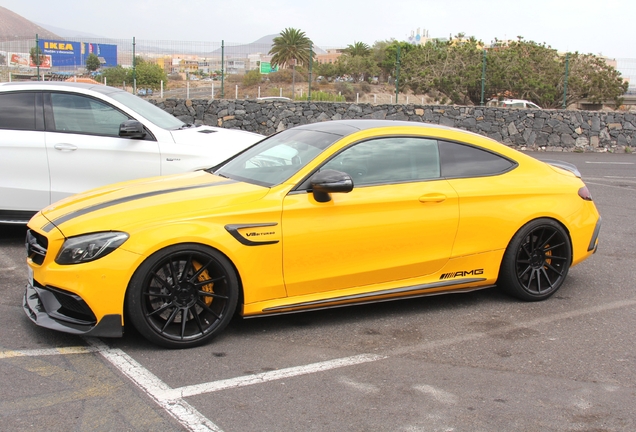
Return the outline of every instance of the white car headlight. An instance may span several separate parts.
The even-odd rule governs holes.
[[[93,261],[103,257],[107,255],[116,249],[126,241],[129,237],[128,233],[118,232],[100,232],[68,238],[64,243],[55,261],[59,264],[63,265],[83,263]]]

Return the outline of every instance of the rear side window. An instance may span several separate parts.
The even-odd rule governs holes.
[[[442,177],[448,178],[484,176],[501,174],[514,168],[516,163],[499,155],[474,147],[457,143],[440,141],[439,146],[441,165]]]
[[[0,93],[0,129],[27,130],[36,130],[36,106],[35,101],[36,93],[32,92],[17,92],[15,93]]]

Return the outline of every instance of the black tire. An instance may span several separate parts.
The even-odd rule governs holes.
[[[551,219],[541,219],[531,221],[522,227],[513,237],[506,250],[503,258],[497,285],[511,295],[525,301],[537,301],[546,299],[555,293],[562,285],[567,275],[572,259],[572,251],[569,235],[559,223]]]
[[[207,342],[219,334],[227,325],[235,312],[238,298],[238,278],[232,265],[227,258],[216,250],[197,244],[182,244],[168,247],[152,255],[136,271],[129,285],[126,297],[126,307],[128,316],[134,326],[145,338],[154,343],[169,348],[190,348]]]

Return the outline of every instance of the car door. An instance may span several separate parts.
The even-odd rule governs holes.
[[[44,136],[44,126],[42,102],[42,96],[41,92],[25,91],[0,93],[0,211],[26,211],[32,213],[44,207],[49,204],[50,183],[49,178],[49,167],[47,159]]]
[[[467,256],[479,254],[488,251],[505,249],[512,235],[517,228],[518,220],[513,216],[519,207],[528,205],[522,185],[512,187],[506,173],[517,168],[517,163],[499,154],[458,142],[438,141],[443,176],[458,194],[461,198],[460,206],[461,218],[453,251],[454,256]],[[531,176],[527,178],[527,185],[532,185],[535,180]]]
[[[54,202],[66,196],[99,186],[131,179],[161,175],[159,146],[153,138],[145,139],[119,138],[119,127],[122,122],[130,119],[127,115],[106,102],[80,94],[60,92],[45,93],[47,130],[45,139],[50,169],[51,193],[51,201]]]
[[[402,280],[407,286],[408,280],[430,274],[438,270],[447,262],[452,250],[459,216],[457,195],[447,182],[440,178],[439,156],[436,141],[410,137],[391,137],[362,142],[346,149],[325,164],[321,169],[334,169],[349,173],[354,181],[354,189],[348,193],[333,193],[329,202],[317,202],[311,193],[291,193],[284,199],[282,216],[284,276],[288,295],[292,296],[373,285]]]

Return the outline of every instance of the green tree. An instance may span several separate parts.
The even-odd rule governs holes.
[[[45,60],[45,57],[42,52],[39,46],[35,46],[30,49],[30,59],[33,64],[37,66],[39,66],[43,64]]]
[[[352,45],[348,45],[336,62],[337,67],[342,74],[348,74],[354,76],[357,80],[361,81],[365,80],[365,76],[373,76],[379,73],[380,69],[377,64],[376,60],[374,59],[372,50],[368,45],[361,42],[356,42]]]
[[[458,38],[451,41],[441,41],[437,40],[429,41],[426,45],[412,46],[402,58],[399,87],[401,91],[408,89],[412,90],[415,94],[423,94],[435,91],[440,93],[456,104],[479,103],[481,90],[482,50],[480,42],[473,38],[466,39]]]
[[[566,56],[547,45],[524,40],[519,36],[517,41],[504,45],[497,46],[488,52],[487,83],[488,94],[499,98],[510,97],[530,100],[545,108],[561,108],[563,101]],[[582,55],[577,52],[569,54],[569,70],[566,101],[567,105],[586,99],[594,103],[600,103],[611,101],[616,105],[620,105],[628,85],[622,78],[620,73],[602,58],[591,54]]]
[[[556,50],[548,46],[530,41],[525,41],[521,36],[518,40],[507,44],[498,46],[488,51],[487,56],[486,90],[488,95],[500,98],[512,98],[527,99],[545,108],[552,107],[563,94],[563,87],[562,83],[565,71],[559,55]]]
[[[286,28],[278,36],[273,39],[273,45],[269,52],[272,57],[271,62],[272,66],[291,67],[296,63],[307,65],[309,62],[312,43],[310,39],[306,36],[305,32],[292,28]]]
[[[343,73],[351,75],[359,81],[364,81],[366,76],[375,76],[380,70],[371,54],[365,55],[366,56],[358,55],[353,56],[351,55],[343,54],[338,58],[336,63],[338,67]]]
[[[159,89],[162,81],[167,82],[167,76],[163,68],[156,64],[141,60],[143,61],[136,61],[136,82],[137,88],[146,88]],[[129,68],[127,76],[130,83],[133,81],[132,74],[132,69]]]
[[[353,46],[352,44],[348,45],[346,49],[342,51],[344,54],[352,57],[359,56],[365,57],[371,54],[371,48],[366,44],[362,42],[354,42]]]
[[[569,56],[569,69],[570,73],[568,79],[566,102],[567,106],[584,99],[592,103],[603,103],[609,101],[614,102],[615,108],[623,104],[623,96],[628,88],[628,82],[623,79],[620,72],[606,62],[603,58],[590,54],[581,55],[577,52]],[[561,95],[563,91],[563,79],[560,83]],[[561,61],[565,64],[565,59],[562,55]]]
[[[336,65],[337,64],[331,63],[314,63],[313,68],[313,76],[317,78],[318,76],[322,76],[326,78],[333,78],[340,75],[339,70]]]
[[[377,42],[374,47],[374,58],[385,78],[391,76],[395,77],[398,46],[400,47],[400,61],[402,62],[406,55],[410,52],[417,49],[417,46],[406,42],[400,42],[393,40],[389,41]]]
[[[106,68],[101,70],[101,76],[106,79],[106,83],[111,86],[115,86],[117,87],[121,85],[125,82],[131,84],[131,80],[128,80],[128,70],[120,65],[116,65],[118,66]]]
[[[101,67],[101,63],[98,57],[95,53],[90,53],[86,59],[85,64],[86,70],[90,72],[93,72],[97,70]]]

